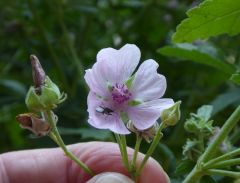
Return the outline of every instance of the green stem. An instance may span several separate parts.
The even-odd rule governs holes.
[[[140,137],[137,133],[136,137],[136,141],[135,148],[131,164],[131,170],[134,171],[135,171],[136,165],[137,156],[138,154],[142,139],[142,137]]]
[[[121,155],[123,157],[123,150],[120,138],[119,134],[116,134],[114,133],[117,143],[118,143]],[[125,159],[126,158],[122,158],[123,163],[125,167],[127,167],[127,163],[126,163]]]
[[[213,164],[207,168],[212,168],[210,169],[215,168],[220,168],[236,165],[240,165],[240,158],[236,158],[234,159],[227,160],[219,162],[218,162],[215,164]]]
[[[234,150],[223,155],[213,159],[208,162],[204,165],[204,169],[206,169],[212,165],[212,164],[216,164],[217,163],[231,158],[235,156],[240,155],[240,148],[239,148],[235,150]]]
[[[240,172],[236,172],[223,170],[214,169],[210,169],[206,171],[205,170],[205,174],[210,175],[217,175],[226,176],[234,178],[240,178]]]
[[[56,137],[53,132],[51,132],[50,131],[49,136],[58,146],[60,146]]]
[[[218,148],[223,141],[228,135],[230,132],[237,124],[240,119],[240,106],[237,107],[237,108],[228,119],[224,124],[222,127],[220,132],[216,138],[208,147],[205,152],[202,156],[200,160],[201,162],[205,162],[209,160],[219,148]]]
[[[197,164],[196,164],[194,168],[190,173],[185,179],[183,182],[184,183],[191,183],[196,182],[201,178],[202,170],[204,163],[205,162],[209,160],[219,148],[220,145],[230,132],[236,125],[238,122],[240,118],[240,106],[237,107],[237,108],[223,125],[220,132],[216,138],[207,148],[203,154],[199,159]]]
[[[240,139],[239,132],[240,134],[240,127],[236,128],[235,127],[234,131],[229,138],[230,142],[233,144],[237,143]]]
[[[186,177],[182,183],[197,183],[200,178],[201,178],[202,174],[202,173],[197,167],[196,165],[187,177]]]
[[[44,112],[45,120],[46,118],[52,128],[52,135],[50,132],[50,137],[61,147],[65,154],[67,156],[82,168],[84,171],[93,176],[95,174],[89,169],[90,168],[86,165],[75,156],[72,152],[68,150],[61,137],[56,126],[56,123],[54,118],[54,114],[49,110],[48,110]]]
[[[158,130],[154,138],[152,143],[147,152],[144,158],[136,172],[136,176],[139,176],[141,173],[145,165],[149,158],[152,154],[157,146],[159,142],[162,137],[162,133],[161,132],[165,127],[164,123],[162,122],[160,125]]]
[[[130,166],[128,157],[127,148],[126,139],[124,135],[119,135],[120,137],[120,142],[122,149],[122,157],[125,163],[125,165],[128,171],[130,172]]]

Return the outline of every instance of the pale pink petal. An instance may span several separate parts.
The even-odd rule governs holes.
[[[166,88],[166,80],[164,76],[157,73],[157,70],[158,66],[157,62],[151,59],[144,61],[140,66],[135,75],[135,77],[132,84],[132,89],[131,89],[133,97],[136,100],[140,100],[145,101],[154,100],[162,97],[165,92]]]
[[[163,99],[159,99],[146,102],[136,106],[130,107],[129,108],[127,112],[129,118],[133,123],[136,128],[140,130],[144,130],[150,128],[157,120],[160,116],[160,115],[163,110],[168,108],[174,105],[174,101],[172,99],[168,99],[167,98]]]
[[[98,95],[106,98],[110,94],[108,90],[108,82],[107,84],[106,80],[102,74],[101,68],[101,64],[97,62],[93,65],[92,69],[90,69],[86,70],[86,72],[84,78],[90,89],[92,91],[98,94]]]
[[[120,118],[119,114],[116,112],[115,112],[110,115],[100,113],[96,111],[96,108],[100,106],[105,107],[111,108],[112,109],[111,103],[109,103],[103,100],[98,97],[92,92],[90,92],[88,96],[88,103],[89,121],[88,119],[89,124],[90,124],[96,128],[101,129],[108,129],[116,133],[121,134],[128,134],[130,133]]]
[[[135,45],[131,44],[127,44],[118,50],[111,48],[106,48],[99,51],[97,55],[97,62],[101,62],[101,69],[103,77],[105,78],[107,82],[115,84],[116,83],[124,83],[132,74],[136,68],[139,62],[140,58],[140,52],[139,48]]]

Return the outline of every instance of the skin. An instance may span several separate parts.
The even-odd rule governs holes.
[[[17,183],[21,182],[28,183],[68,183],[83,183],[92,178],[73,162],[64,155],[62,150],[58,148],[51,149],[47,149],[29,150],[0,154],[0,183]],[[128,175],[122,164],[120,153],[117,144],[102,142],[91,142],[87,143],[81,143],[68,146],[69,149],[80,159],[85,163],[97,174],[104,172],[117,172]],[[159,164],[153,159],[149,159],[140,177],[139,183],[169,183],[169,178]],[[144,156],[143,154],[139,154],[137,163],[138,165]],[[129,158],[131,159],[134,150],[128,149]]]

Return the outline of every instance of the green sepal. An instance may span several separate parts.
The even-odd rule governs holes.
[[[109,89],[110,93],[113,89],[113,87],[111,83],[109,81],[107,84],[108,91]]]
[[[130,88],[131,90],[133,79],[134,81],[135,75],[131,76],[125,83],[125,84],[129,90]]]
[[[42,102],[40,97],[36,94],[35,89],[33,86],[31,86],[26,96],[25,102],[27,106],[27,108],[31,111],[41,111],[42,108],[44,108],[44,106]]]
[[[67,95],[63,93],[61,94],[59,89],[57,85],[51,81],[49,77],[46,77],[45,84],[41,89],[41,94],[39,95],[36,94],[35,89],[32,85],[32,88],[31,86],[27,94],[25,101],[27,106],[30,111],[35,111],[39,112],[45,110],[51,110],[57,107],[57,105],[63,102],[67,97]]]
[[[127,124],[129,122],[129,118],[127,114],[125,112],[121,112],[120,114],[121,120],[125,123],[123,124]]]
[[[181,114],[180,108],[181,102],[182,101],[177,101],[179,102],[176,102],[173,106],[169,108],[164,110],[161,114],[160,119],[161,117],[162,123],[163,123],[167,126],[172,126],[176,125],[176,123],[180,120]]]
[[[142,102],[138,100],[132,100],[128,102],[128,105],[131,106],[136,106],[141,104]]]

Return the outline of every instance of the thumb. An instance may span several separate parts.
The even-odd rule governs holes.
[[[95,176],[87,182],[85,183],[134,183],[131,179],[124,175],[119,173],[113,172],[104,172],[106,173],[102,173]]]

